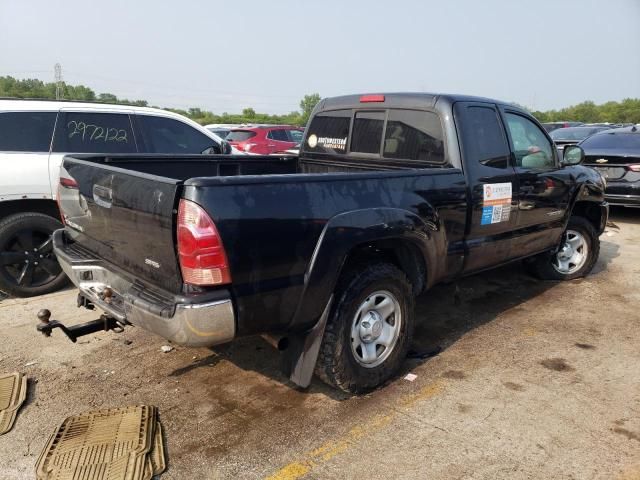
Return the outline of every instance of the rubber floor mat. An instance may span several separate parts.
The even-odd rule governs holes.
[[[17,373],[7,374],[0,376],[0,435],[7,433],[12,428],[19,409],[26,399],[27,393],[27,378],[16,372]]]
[[[118,408],[98,410],[67,418],[50,438],[36,465],[36,478],[42,480],[150,480],[152,476],[161,473],[166,466],[162,433],[162,429],[157,421],[157,409],[152,406],[134,406]]]

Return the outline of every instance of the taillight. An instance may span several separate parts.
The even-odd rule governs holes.
[[[62,189],[71,189],[78,190],[78,185],[76,181],[72,178],[64,177],[60,177],[59,182],[56,201],[57,201],[59,211],[62,223],[65,224],[65,218],[61,206],[61,199]]]
[[[634,172],[640,172],[640,164],[633,164],[628,166],[628,169]]]
[[[223,285],[231,282],[231,277],[227,259],[223,244],[214,223],[207,213],[198,204],[181,198],[179,205],[178,213],[177,236],[179,262],[184,282],[189,284],[202,286],[209,285]]]
[[[249,152],[252,148],[256,146],[258,144],[252,143],[246,143],[245,145],[244,143],[243,149],[245,152]]]
[[[370,95],[364,95],[360,97],[360,102],[362,103],[383,102],[385,101],[385,96],[383,95],[377,94],[374,94]]]

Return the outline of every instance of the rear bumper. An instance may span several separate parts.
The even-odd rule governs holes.
[[[235,316],[232,302],[228,290],[218,290],[206,296],[177,296],[152,289],[93,255],[78,245],[69,242],[63,229],[53,232],[53,249],[62,268],[84,297],[118,320],[131,323],[180,345],[196,347],[206,347],[227,342],[235,337]],[[112,294],[105,297],[105,292]]]

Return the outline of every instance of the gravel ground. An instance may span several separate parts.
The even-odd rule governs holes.
[[[50,307],[54,318],[69,324],[94,319],[97,314],[75,308],[75,292],[70,290],[32,299],[4,299],[0,301],[0,372],[20,371],[29,376],[29,395],[12,431],[0,438],[0,476],[3,480],[33,478],[36,459],[51,433],[65,417],[91,409],[144,403],[157,405],[165,428],[169,467],[162,479],[257,478],[287,479],[308,478],[441,478],[640,479],[640,210],[615,210],[602,241],[601,257],[591,277],[567,283],[539,282],[525,275],[517,264],[433,289],[419,299],[415,350],[427,351],[439,345],[443,350],[438,356],[424,360],[407,360],[402,375],[379,390],[359,398],[343,395],[315,381],[307,392],[294,389],[278,371],[278,354],[262,338],[248,338],[214,350],[177,348],[165,354],[160,351],[166,341],[138,329],[92,335],[72,345],[58,331],[48,340],[35,332],[37,310]],[[412,383],[402,378],[409,372],[418,376]]]

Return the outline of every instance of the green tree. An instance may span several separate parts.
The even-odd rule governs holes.
[[[302,126],[306,124],[312,112],[316,105],[320,102],[321,98],[318,93],[312,93],[304,96],[300,103],[300,107],[302,112],[301,121]]]
[[[245,117],[249,119],[255,119],[256,117],[256,113],[254,109],[252,108],[245,108],[244,110],[243,108],[242,115]]]

